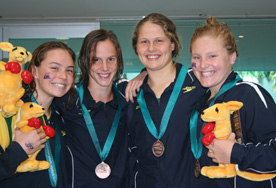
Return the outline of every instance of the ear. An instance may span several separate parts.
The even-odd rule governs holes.
[[[13,45],[11,43],[7,42],[1,42],[0,45],[0,49],[7,52],[11,52],[13,48]]]
[[[243,105],[243,103],[242,102],[234,101],[230,101],[226,103],[225,104],[228,110],[232,113],[235,111],[240,109]]]
[[[176,50],[175,49],[175,43],[173,42],[171,43],[172,51]]]
[[[33,65],[31,74],[33,75],[34,79],[37,79],[38,77],[38,68],[37,67]]]
[[[235,51],[231,56],[231,62],[230,62],[232,66],[235,62],[237,57],[237,53]]]

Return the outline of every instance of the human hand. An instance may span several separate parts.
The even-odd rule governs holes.
[[[15,136],[14,141],[18,142],[24,150],[28,155],[33,153],[40,149],[44,148],[45,147],[44,143],[46,142],[45,136],[47,135],[45,133],[41,133],[41,128],[32,130],[33,131],[27,132],[25,133],[21,132],[19,128],[16,128],[15,131]]]
[[[143,83],[143,81],[147,74],[147,71],[144,71],[142,72],[134,78],[131,80],[129,82],[127,86],[125,91],[126,99],[127,102],[130,101],[133,103],[134,101],[134,97],[136,97],[138,92],[139,92],[140,88]]]
[[[229,164],[231,161],[231,154],[233,146],[235,142],[235,134],[233,133],[231,133],[229,137],[226,139],[214,139],[212,143],[208,147],[207,145],[208,150],[209,148],[208,157],[212,158],[212,161],[216,163],[220,163]]]

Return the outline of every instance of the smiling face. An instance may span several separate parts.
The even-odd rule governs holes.
[[[137,53],[140,60],[145,67],[149,70],[159,70],[170,64],[172,64],[172,52],[174,49],[174,44],[170,40],[165,34],[163,30],[160,26],[149,21],[147,22],[146,22],[140,27],[137,42]]]
[[[117,70],[117,64],[118,66],[117,59],[117,53],[113,43],[108,39],[106,40],[97,42],[96,51],[93,59],[92,60],[93,55],[93,51],[91,49],[90,57],[92,65],[91,64],[89,82],[92,84],[97,85],[101,87],[112,87],[112,85],[113,79],[116,74]]]
[[[39,67],[34,66],[32,73],[36,84],[36,89],[40,98],[48,98],[61,97],[67,93],[71,87],[73,83],[74,79],[74,62],[70,54],[66,50],[60,49],[53,49],[45,53],[45,57],[41,63]]]
[[[232,66],[235,62],[236,58],[236,52],[229,54],[226,49],[221,38],[219,37],[215,37],[208,35],[200,37],[195,40],[191,47],[192,57],[191,61],[192,65],[193,71],[203,87],[209,88],[211,92],[211,96],[214,96],[218,91],[232,70]]]

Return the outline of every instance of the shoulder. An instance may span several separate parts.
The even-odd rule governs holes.
[[[238,82],[234,88],[233,86],[233,91],[238,95],[247,99],[256,100],[260,100],[266,107],[268,101],[274,101],[271,95],[261,86],[255,83],[246,81],[241,81],[243,82]]]

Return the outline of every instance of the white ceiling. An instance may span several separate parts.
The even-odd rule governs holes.
[[[171,18],[197,18],[206,17],[206,15],[212,15],[221,18],[234,18],[232,17],[247,18],[259,17],[266,18],[276,18],[276,0],[134,0],[56,0],[1,0],[0,5],[0,23],[6,22],[7,23],[20,20],[37,20],[41,21],[46,20],[88,21],[96,21],[104,19],[139,19],[143,16],[153,12],[159,12]]]

